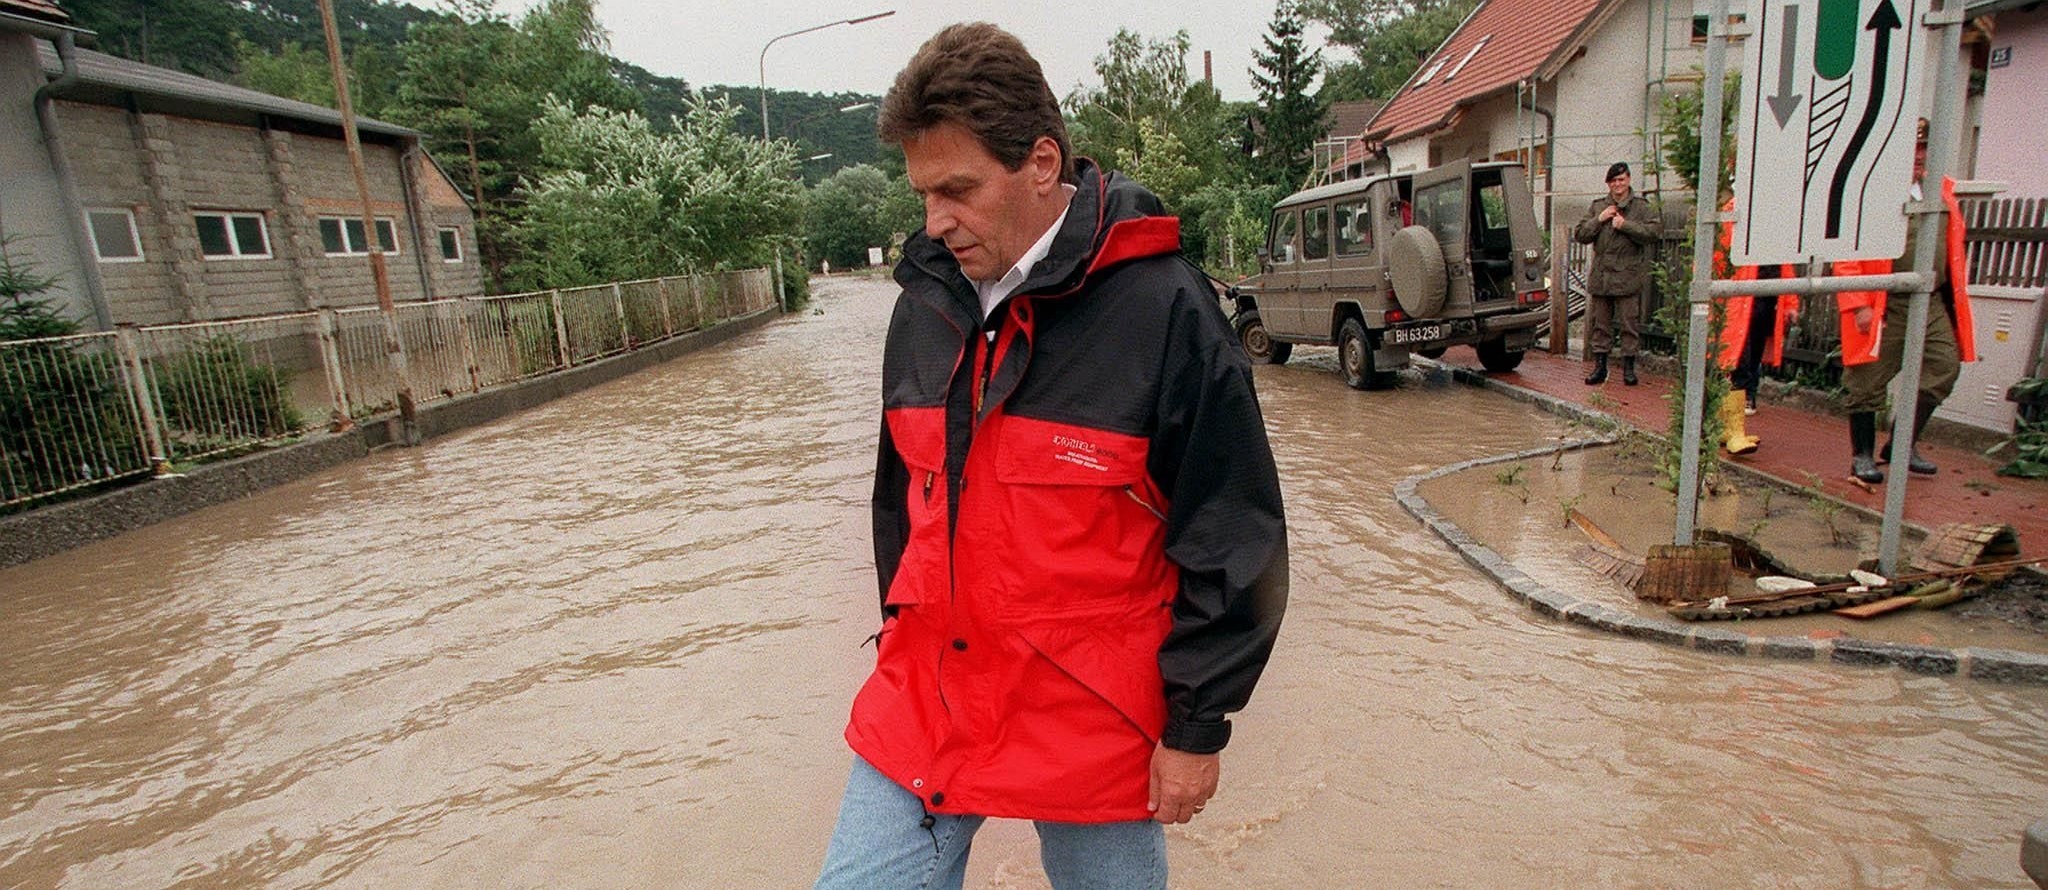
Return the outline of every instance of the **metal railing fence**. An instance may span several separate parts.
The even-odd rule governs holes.
[[[172,464],[231,455],[302,434],[317,425],[395,412],[400,384],[382,313],[372,306],[218,321],[120,328],[114,332],[0,342],[0,508],[15,508],[59,494],[124,478],[167,472]],[[774,306],[770,271],[756,269],[625,282],[555,291],[401,304],[394,311],[406,379],[418,404],[460,398],[491,387],[561,370]]]
[[[66,491],[151,471],[136,400],[133,341],[111,332],[0,342],[0,504]]]

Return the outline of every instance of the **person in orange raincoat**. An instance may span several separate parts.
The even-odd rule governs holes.
[[[1873,457],[1877,412],[1883,407],[1890,381],[1902,368],[1909,299],[1888,299],[1884,291],[1863,291],[1838,294],[1844,386],[1848,393],[1840,409],[1850,421],[1853,477],[1869,484],[1885,479],[1876,464],[1890,460],[1894,443],[1888,443]],[[1935,253],[1934,309],[1928,316],[1914,430],[1924,431],[1936,408],[1954,388],[1963,361],[1976,361],[1971,313],[1966,290],[1965,230],[1953,180],[1943,177],[1942,199],[1947,208],[1946,227]],[[1833,265],[1834,275],[1870,275],[1911,270],[1918,226],[1910,226],[1902,260],[1837,260]],[[1921,200],[1921,182],[1926,174],[1927,132],[1922,120],[1915,155],[1913,199]],[[1909,444],[1908,471],[1927,476],[1939,470],[1917,450],[1917,441]]]
[[[1785,332],[1799,305],[1797,295],[1739,296],[1726,298],[1717,356],[1718,366],[1730,374],[1730,390],[1720,407],[1723,419],[1723,448],[1733,456],[1755,452],[1761,440],[1745,431],[1745,416],[1753,413],[1764,364],[1775,367],[1782,365]],[[1723,222],[1714,258],[1717,274],[1740,280],[1748,280],[1793,277],[1791,266],[1743,266],[1727,273],[1733,222]],[[1732,196],[1721,205],[1724,212],[1735,209]]]

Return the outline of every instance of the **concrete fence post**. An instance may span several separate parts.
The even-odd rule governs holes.
[[[470,321],[467,302],[456,302],[453,309],[460,346],[460,355],[466,371],[472,393],[480,392],[482,387],[480,366],[474,340],[474,333]]]
[[[705,309],[701,286],[702,276],[693,274],[689,279],[690,288],[695,314],[695,329],[701,329],[705,327]]]
[[[614,307],[619,323],[622,336],[622,348],[627,351],[633,350],[633,337],[624,302],[621,282],[614,281],[611,285]]]
[[[656,278],[657,291],[659,295],[663,328],[665,338],[674,336],[675,332],[670,304],[671,294],[667,277]]]
[[[115,328],[115,343],[131,398],[137,413],[139,443],[143,446],[154,476],[168,475],[170,468],[167,453],[158,423],[150,386],[134,342],[134,332],[131,325],[123,324]]]
[[[565,368],[573,366],[573,357],[570,349],[562,303],[559,289],[550,289],[550,298],[558,351],[559,367]]]
[[[338,432],[354,426],[339,349],[337,312],[330,308],[321,308],[317,316],[317,336],[330,403],[330,428]]]

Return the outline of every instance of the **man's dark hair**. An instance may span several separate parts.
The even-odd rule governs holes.
[[[878,131],[882,140],[898,145],[941,123],[953,122],[967,129],[1010,171],[1019,169],[1039,137],[1051,137],[1060,148],[1062,180],[1074,178],[1073,155],[1059,107],[1038,63],[1016,37],[987,22],[950,25],[927,41],[898,75],[878,114]]]

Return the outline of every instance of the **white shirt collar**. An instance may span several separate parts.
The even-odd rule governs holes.
[[[1011,269],[995,281],[973,281],[981,305],[982,315],[985,321],[995,307],[1019,288],[1024,282],[1031,268],[1048,255],[1054,239],[1067,217],[1068,209],[1063,209],[1060,215],[1040,237],[1032,244]],[[1062,184],[1069,201],[1078,190],[1075,186]]]

